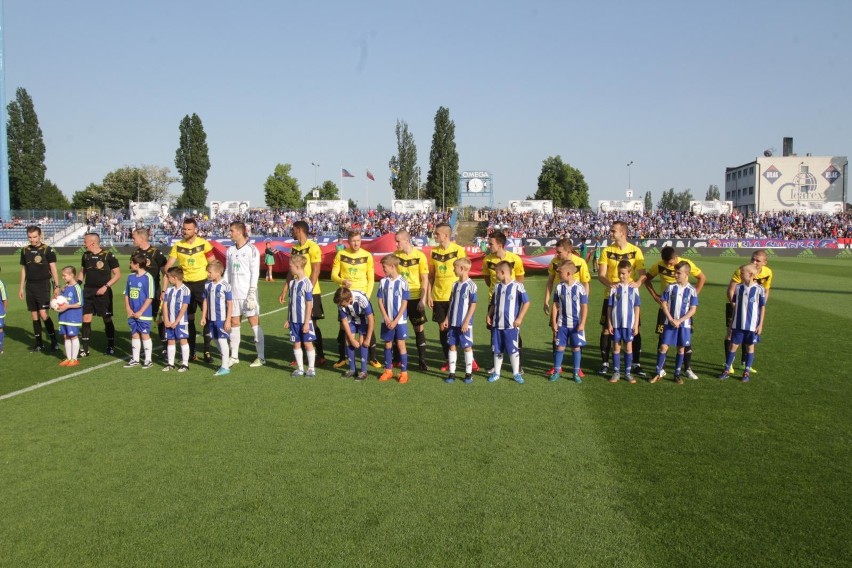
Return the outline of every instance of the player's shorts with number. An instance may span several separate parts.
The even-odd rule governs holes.
[[[613,335],[614,341],[617,343],[625,342],[626,343],[632,342],[634,338],[634,334],[632,328],[615,328]]]
[[[290,340],[294,343],[308,343],[316,341],[316,337],[314,325],[311,321],[307,332],[303,332],[303,323],[296,323],[290,322]]]
[[[464,349],[466,349],[473,346],[473,326],[469,325],[466,333],[462,332],[461,327],[448,327],[447,334],[447,342],[449,346],[458,346]]]
[[[559,327],[557,332],[555,345],[558,347],[582,347],[586,345],[585,331],[578,331],[577,328]]]
[[[173,340],[188,339],[189,337],[188,323],[178,324],[175,328],[166,327],[165,332],[166,340]]]
[[[144,320],[136,318],[128,318],[128,324],[130,328],[131,334],[150,335],[151,325],[151,320]]]
[[[386,325],[382,322],[380,329],[380,336],[382,340],[386,342],[393,341],[406,340],[408,337],[408,328],[407,323],[399,324],[393,329],[388,329]]]
[[[494,353],[502,353],[513,354],[519,352],[519,328],[499,329],[492,329],[492,349]]]

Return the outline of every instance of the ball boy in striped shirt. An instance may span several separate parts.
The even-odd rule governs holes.
[[[635,384],[636,380],[631,374],[633,359],[633,340],[639,332],[639,326],[640,306],[641,302],[638,288],[631,286],[633,266],[629,260],[620,260],[617,267],[619,283],[611,288],[608,303],[608,332],[613,338],[613,360],[614,368],[609,382],[616,383],[620,378],[621,346],[624,342],[625,356],[625,378],[628,383]]]
[[[447,315],[441,324],[441,331],[447,331],[449,375],[443,380],[447,383],[454,383],[458,354],[458,347],[463,348],[465,369],[464,383],[470,385],[473,381],[472,377],[473,369],[473,317],[477,303],[477,285],[469,276],[471,262],[469,258],[465,257],[454,260],[453,264],[454,272],[458,279],[452,287]]]
[[[553,308],[551,312],[551,325],[555,336],[554,369],[548,380],[553,382],[558,381],[561,376],[563,360],[566,347],[571,347],[573,368],[573,382],[578,383],[583,382],[580,375],[581,353],[581,348],[586,345],[585,328],[588,310],[588,297],[585,285],[575,278],[578,272],[578,268],[571,260],[565,260],[558,265],[557,272],[561,281],[556,287],[553,294]]]
[[[660,298],[660,307],[665,317],[665,321],[661,334],[655,376],[648,382],[656,383],[664,376],[663,372],[669,346],[677,346],[675,365],[674,379],[677,384],[683,384],[683,379],[681,374],[687,348],[691,347],[692,318],[697,311],[698,301],[698,292],[689,282],[689,278],[692,268],[688,262],[680,261],[675,266],[675,282],[667,286]]]
[[[392,361],[394,343],[399,350],[401,371],[398,380],[400,384],[408,383],[408,375],[407,371],[408,361],[406,342],[408,335],[408,329],[406,316],[410,293],[407,280],[401,277],[399,270],[400,258],[394,255],[387,255],[382,258],[381,263],[386,276],[380,280],[378,292],[378,303],[382,319],[380,330],[380,337],[385,343],[385,371],[379,376],[379,381],[386,381],[393,378]]]
[[[724,380],[730,376],[730,370],[740,344],[744,345],[745,357],[744,363],[745,367],[742,377],[742,382],[749,382],[755,353],[755,345],[759,342],[765,318],[766,302],[766,289],[757,283],[758,268],[753,264],[747,264],[740,267],[740,273],[742,282],[736,286],[732,297],[733,311],[733,316],[727,332],[726,339],[730,344],[724,370],[719,379]]]
[[[520,372],[520,354],[519,339],[520,327],[524,317],[530,306],[530,302],[523,284],[513,280],[512,268],[509,263],[502,261],[495,266],[496,277],[498,281],[494,289],[490,304],[486,323],[492,328],[492,350],[494,354],[494,372],[487,378],[488,382],[494,382],[499,379],[504,357],[504,353],[509,354],[514,380],[519,384],[523,384],[524,380]]]
[[[213,376],[222,376],[230,374],[230,342],[231,320],[233,313],[233,297],[230,285],[223,277],[225,269],[221,262],[217,260],[210,260],[207,266],[208,280],[205,284],[203,296],[201,325],[217,343],[220,349],[222,360],[221,366]]]
[[[309,259],[304,255],[293,255],[290,260],[290,272],[292,277],[288,283],[288,318],[284,325],[285,329],[289,329],[297,369],[292,372],[292,377],[315,377],[316,352],[314,348],[314,342],[317,338],[312,318],[314,297],[313,293],[314,283],[305,275],[305,268]],[[307,359],[307,371],[305,371],[304,360],[305,354]]]

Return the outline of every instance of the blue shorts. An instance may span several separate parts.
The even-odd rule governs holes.
[[[460,327],[448,327],[447,334],[447,342],[449,346],[459,346],[465,349],[473,346],[473,326],[469,325],[466,333],[463,334]]]
[[[211,338],[215,340],[222,339],[229,339],[230,335],[230,332],[226,331],[224,327],[225,323],[224,319],[219,321],[208,321],[206,325]]]
[[[311,343],[316,341],[316,336],[313,322],[309,322],[309,328],[308,332],[302,332],[303,323],[298,323],[290,322],[290,339],[292,343]]]
[[[383,322],[380,327],[380,336],[383,341],[388,342],[403,340],[408,339],[408,328],[407,323],[400,323],[393,329],[388,329]]]
[[[350,322],[349,325],[350,332],[357,338],[360,336],[367,336],[368,328],[368,324],[357,325]]]
[[[167,327],[165,329],[165,340],[176,340],[187,339],[189,338],[188,323],[184,323],[177,325],[174,329]]]
[[[577,328],[569,328],[560,326],[557,331],[556,344],[557,347],[567,347],[578,348],[586,345],[585,331],[577,331]]]
[[[731,343],[739,345],[753,345],[759,343],[761,337],[756,332],[734,329],[732,329],[731,338]]]
[[[614,328],[613,336],[615,343],[619,343],[623,342],[628,343],[633,341],[634,337],[632,328]]]
[[[669,346],[686,347],[691,346],[691,337],[692,329],[682,326],[678,328],[674,328],[667,324],[663,327],[663,332],[661,336],[661,343]]]
[[[519,352],[519,328],[499,329],[492,329],[492,349],[494,353],[500,353],[513,354]]]
[[[128,322],[130,329],[132,335],[138,334],[143,335],[150,335],[151,325],[151,320],[143,320],[135,318],[129,318]]]
[[[60,324],[59,327],[59,334],[68,337],[75,337],[80,335],[81,327],[72,325]]]

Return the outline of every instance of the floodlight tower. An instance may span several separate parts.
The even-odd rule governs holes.
[[[0,117],[0,219],[7,221],[11,219],[8,157],[8,144],[6,124],[6,116]],[[0,108],[5,114],[6,108],[5,85],[4,42],[4,36],[5,28],[3,20],[3,1],[0,0]]]

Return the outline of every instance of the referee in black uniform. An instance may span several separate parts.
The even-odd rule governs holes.
[[[103,318],[107,340],[106,355],[113,355],[115,351],[115,325],[112,318],[113,314],[113,296],[111,286],[117,282],[121,276],[118,260],[111,252],[100,247],[100,236],[96,233],[89,233],[84,236],[84,246],[86,250],[82,257],[82,268],[79,275],[80,282],[83,287],[84,300],[83,305],[83,320],[81,332],[81,350],[79,356],[84,357],[89,356],[89,344],[91,332],[91,324],[94,314]]]
[[[48,309],[55,290],[60,290],[56,265],[57,259],[53,248],[41,242],[42,232],[39,226],[28,226],[26,230],[30,245],[22,248],[20,257],[21,271],[19,294],[19,299],[26,300],[28,310],[31,312],[35,343],[28,351],[33,352],[43,351],[42,333],[42,320],[51,343],[50,351],[55,352],[58,348],[54,324],[48,313]]]
[[[159,337],[164,351],[166,347],[165,336],[165,326],[162,319],[158,318],[161,301],[162,280],[165,278],[165,266],[168,260],[165,254],[157,248],[151,245],[149,241],[150,236],[148,228],[138,228],[133,231],[132,235],[133,241],[137,248],[132,253],[131,258],[139,254],[145,256],[146,260],[144,268],[153,277],[155,288],[155,293],[152,299],[152,317],[153,321],[157,321]]]

